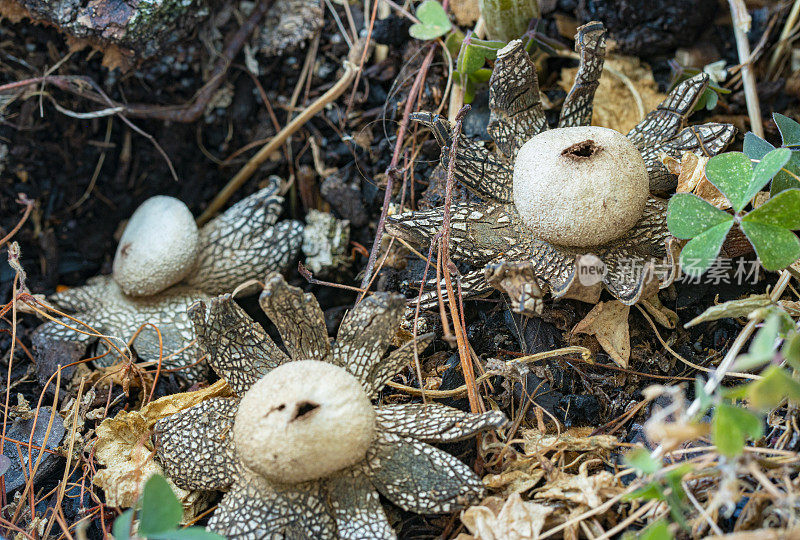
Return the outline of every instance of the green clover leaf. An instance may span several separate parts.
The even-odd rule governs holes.
[[[775,177],[772,182],[771,189],[771,195],[773,196],[787,189],[800,188],[800,156],[800,150],[791,151],[791,157],[789,161]]]
[[[710,268],[713,262],[717,256],[728,233],[733,225],[733,219],[728,221],[721,223],[710,228],[689,241],[682,250],[680,256],[680,261],[682,269],[689,275],[695,277],[700,275]]]
[[[745,204],[751,200],[766,184],[782,170],[792,157],[792,151],[786,148],[778,148],[767,153],[755,167],[748,189],[745,195],[746,199]]]
[[[183,516],[183,506],[175,495],[164,477],[157,474],[150,477],[144,485],[138,505],[138,513],[139,524],[136,537],[151,540],[225,540],[222,536],[205,530],[201,527],[194,527],[178,528],[180,521]],[[130,534],[135,512],[133,508],[117,516],[113,524],[112,530],[115,538],[119,540],[127,540],[131,538]]]
[[[715,207],[696,195],[685,193],[678,193],[671,198],[668,205],[667,224],[671,234],[680,239],[691,239],[682,250],[680,258],[681,265],[685,272],[692,276],[698,276],[709,268],[718,254],[725,239],[734,222],[733,216]]]
[[[469,75],[474,73],[484,67],[486,60],[495,60],[497,51],[505,45],[503,42],[482,40],[474,38],[471,38],[464,48],[463,54],[457,58],[457,70],[463,74]]]
[[[731,152],[718,155],[710,159],[706,166],[706,175],[710,182],[725,195],[735,212],[739,213],[758,192],[791,158],[791,150],[780,148],[768,152],[762,156],[761,161],[754,170],[750,158],[747,154],[739,152]]]
[[[761,206],[742,217],[740,226],[752,244],[764,268],[768,270],[780,270],[796,261],[800,256],[800,240],[791,230],[800,229],[800,189],[794,188],[780,192]]]
[[[747,394],[750,404],[755,408],[764,411],[769,410],[776,407],[785,397],[795,402],[800,401],[800,382],[791,377],[787,370],[777,365],[773,365],[766,369],[761,375],[762,378],[747,385]]]
[[[721,454],[730,457],[736,457],[742,453],[746,439],[751,438],[756,439],[762,437],[763,429],[761,419],[750,411],[724,403],[719,403],[715,409],[712,421],[712,440]]]
[[[166,480],[161,475],[153,475],[146,482],[143,491],[141,502],[139,533],[146,536],[162,533],[176,528],[184,514],[182,505],[173,492]]]
[[[713,227],[723,223],[731,222],[734,218],[729,214],[719,209],[694,194],[684,193],[678,193],[673,196],[668,203],[667,224],[670,231],[675,237],[682,239],[691,239]]]
[[[745,221],[743,220],[740,225],[743,231],[754,248],[762,266],[769,271],[776,271],[785,268],[800,258],[800,241],[794,233],[778,226],[766,224],[751,220]]]
[[[742,219],[742,222],[753,221],[784,228],[790,230],[795,230],[800,229],[800,189],[794,188],[782,192],[774,196],[762,205],[754,210],[745,215]]]
[[[791,156],[789,160],[779,172],[773,178],[770,191],[772,196],[784,190],[794,188],[800,188],[800,158],[800,150],[791,151]],[[747,132],[744,138],[744,152],[752,160],[761,160],[764,156],[775,148],[772,144],[750,132]]]
[[[772,144],[751,132],[747,132],[744,137],[743,148],[743,152],[752,160],[760,160],[769,152],[775,148]]]
[[[451,30],[452,25],[447,14],[441,4],[433,0],[427,0],[418,7],[416,14],[421,23],[414,23],[409,29],[409,34],[416,39],[425,40],[432,40],[444,35]]]
[[[782,138],[783,146],[790,147],[800,147],[800,124],[790,118],[778,113],[773,113],[773,120],[776,124],[781,134]]]

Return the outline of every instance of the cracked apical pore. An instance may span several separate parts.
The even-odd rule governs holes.
[[[344,369],[331,363],[313,360],[301,360],[285,364],[273,370],[253,385],[244,396],[239,406],[234,425],[234,441],[237,454],[247,467],[273,481],[284,483],[295,483],[320,478],[363,460],[375,434],[375,416],[373,408],[361,383]]]

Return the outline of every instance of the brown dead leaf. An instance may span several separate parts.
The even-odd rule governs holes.
[[[477,21],[481,14],[478,0],[451,0],[449,6],[459,26],[472,26]]]
[[[104,490],[108,506],[127,508],[135,505],[145,481],[154,474],[163,474],[163,469],[154,459],[154,451],[151,441],[151,431],[154,424],[160,419],[197,404],[206,399],[230,395],[230,388],[221,380],[207,388],[192,392],[181,393],[163,397],[137,411],[121,412],[113,418],[107,418],[96,428],[97,438],[94,449],[96,459],[104,468],[96,473],[92,482]],[[172,489],[184,505],[184,520],[190,520],[205,507],[208,501],[206,492],[181,490],[170,481]]]
[[[483,479],[484,484],[488,487],[496,491],[503,497],[510,496],[516,493],[528,491],[537,485],[546,474],[539,466],[538,460],[523,460],[515,463],[509,468],[498,474],[494,474],[486,475]]]
[[[590,435],[593,431],[594,427],[575,427],[556,435],[547,434],[535,429],[526,429],[522,431],[522,435],[525,440],[524,449],[526,454],[539,454],[552,451],[567,452],[594,452],[601,451],[604,455],[618,447],[618,440],[612,435]]]
[[[573,328],[572,333],[594,335],[603,349],[607,352],[614,362],[623,368],[627,368],[631,351],[628,319],[630,307],[616,300],[601,302],[594,306],[590,312]]]
[[[708,435],[709,431],[709,424],[705,423],[686,421],[682,420],[670,421],[666,419],[651,419],[645,423],[645,434],[650,442],[661,445],[668,451],[677,448],[684,443],[688,441],[693,441]]]
[[[592,124],[614,129],[625,134],[641,120],[635,100],[631,92],[619,77],[613,75],[605,69],[599,82],[594,103]],[[605,65],[622,73],[628,77],[641,97],[645,112],[653,111],[666,96],[658,92],[657,84],[654,79],[650,67],[635,57],[621,56],[610,56],[606,58]],[[577,68],[567,68],[562,70],[559,85],[568,92],[572,86]]]
[[[675,329],[679,320],[679,318],[676,312],[664,306],[661,302],[657,293],[647,298],[644,298],[639,302],[654,319],[659,324],[669,329]]]
[[[680,162],[671,157],[664,155],[661,160],[670,172],[678,175],[677,192],[693,193],[716,207],[724,210],[731,207],[728,200],[705,176],[705,166],[709,159],[705,156],[698,156],[691,152],[684,152]]]
[[[561,473],[552,481],[537,492],[533,497],[538,500],[564,501],[593,508],[597,508],[607,500],[612,498],[625,490],[610,471],[601,470],[592,475],[588,475],[586,464],[581,466],[581,472],[576,475]]]
[[[469,530],[475,540],[534,540],[538,538],[554,509],[539,503],[528,501],[523,501],[519,494],[515,493],[506,500],[496,497],[489,497],[480,505],[473,506],[462,512],[461,519],[464,524]]]

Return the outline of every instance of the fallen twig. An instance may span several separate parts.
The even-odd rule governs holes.
[[[357,48],[352,50],[344,64],[345,72],[336,84],[305,109],[279,132],[250,159],[217,195],[197,220],[199,225],[206,223],[223,207],[230,198],[258,169],[286,140],[326,106],[338,98],[350,85],[359,69],[351,60],[361,50]]]
[[[748,113],[752,132],[756,135],[763,138],[764,134],[755,78],[751,63],[751,53],[747,33],[750,29],[751,19],[743,0],[729,0],[734,33],[739,59],[741,63],[741,71]]]
[[[381,213],[375,234],[375,238],[361,284],[361,288],[366,288],[370,280],[382,239],[389,205],[393,189],[393,177],[391,172],[397,168],[406,131],[408,127],[410,115],[417,101],[417,96],[421,94],[423,81],[432,61],[435,49],[431,44],[427,53],[417,74],[405,104],[403,116],[396,137],[396,141],[391,162],[386,170],[387,184]]]
[[[785,24],[779,36],[778,41],[770,59],[767,70],[768,76],[774,76],[777,65],[787,46],[794,27],[800,17],[800,0],[795,0],[793,4],[790,12],[787,17]]]

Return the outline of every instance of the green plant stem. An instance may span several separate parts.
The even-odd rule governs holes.
[[[531,20],[540,16],[538,0],[479,0],[480,10],[484,21],[487,34],[490,39],[507,42],[520,37],[528,30],[528,26]]]

